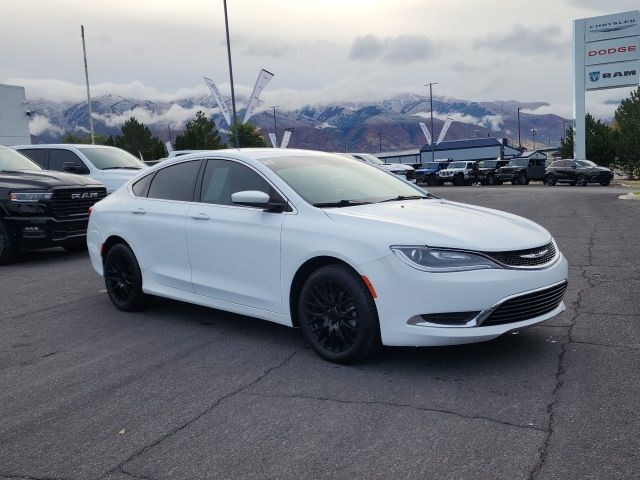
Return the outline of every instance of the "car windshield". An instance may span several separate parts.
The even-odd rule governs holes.
[[[597,167],[597,163],[596,165],[594,162],[586,160],[578,160],[574,161],[580,166],[587,167]]]
[[[436,162],[430,162],[422,164],[420,168],[425,169],[436,169],[438,168],[440,164]]]
[[[487,160],[479,162],[479,167],[482,168],[494,168],[496,167],[498,162],[496,161]]]
[[[354,159],[336,155],[326,156],[275,157],[259,160],[284,181],[307,202],[313,205],[331,207],[337,207],[409,198],[432,198],[424,190],[418,189],[390,174]]]
[[[370,154],[361,154],[359,153],[357,154],[359,158],[360,157],[367,163],[375,165],[383,165],[386,163],[384,162],[378,158]]]
[[[0,171],[37,171],[42,170],[42,168],[25,156],[9,148],[0,148]]]
[[[449,169],[464,168],[466,167],[466,162],[451,162],[448,167]]]
[[[79,147],[79,149],[98,170],[119,169],[139,170],[145,167],[143,163],[131,154],[121,149],[108,147],[88,148]]]

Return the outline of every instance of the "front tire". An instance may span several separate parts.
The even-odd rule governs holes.
[[[604,181],[600,182],[600,185],[603,186],[607,186],[609,185],[611,181],[609,180]]]
[[[546,178],[544,183],[549,186],[555,186],[557,182],[557,179],[552,175],[548,175]]]
[[[360,277],[347,266],[335,264],[322,267],[311,274],[305,283],[298,299],[298,310],[301,330],[304,337],[318,355],[329,361],[337,363],[347,363],[360,360],[371,354],[380,344],[379,322],[375,303],[369,290]]]
[[[2,220],[0,220],[0,266],[5,265],[13,261],[17,253],[17,247],[15,239],[8,230],[4,224]]]
[[[523,172],[518,175],[518,182],[516,182],[520,185],[526,185],[529,183],[526,174]]]
[[[142,288],[142,275],[137,261],[134,254],[129,247],[123,244],[117,244],[110,248],[106,255],[104,262],[104,276],[107,293],[112,302],[119,310],[126,311],[135,311],[140,310],[147,306],[148,302],[149,296],[143,293]]]

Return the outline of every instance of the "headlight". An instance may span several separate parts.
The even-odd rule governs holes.
[[[501,269],[502,267],[488,258],[471,252],[441,249],[434,249],[423,246],[391,246],[390,248],[397,257],[405,263],[413,268],[424,271],[431,272],[454,272],[485,269]]]
[[[51,200],[53,194],[48,192],[14,192],[10,194],[10,199],[12,202],[23,203],[35,203],[47,200]]]

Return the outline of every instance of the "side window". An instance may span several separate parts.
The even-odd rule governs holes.
[[[201,202],[205,203],[223,205],[233,205],[231,198],[231,194],[243,191],[252,190],[265,192],[273,199],[279,197],[272,187],[258,174],[248,167],[237,162],[226,160],[208,160],[202,182],[201,197]]]
[[[531,159],[533,160],[529,160],[528,166],[530,167],[534,167],[535,165],[535,160]]]
[[[566,166],[570,168],[577,167],[577,164],[575,162],[571,161],[567,161],[566,164]]]
[[[56,171],[65,171],[65,163],[74,165],[78,169],[73,173],[88,173],[85,165],[79,157],[72,151],[60,149],[50,149],[48,169]]]
[[[40,166],[46,168],[45,162],[46,158],[47,149],[43,148],[37,149],[23,149],[19,150],[20,153],[28,157]]]
[[[148,175],[144,177],[139,180],[133,185],[132,190],[135,196],[140,197],[145,197],[147,196],[152,179],[154,178],[155,173]]]
[[[157,172],[151,181],[148,192],[148,198],[162,199],[180,201],[193,201],[195,182],[201,162],[200,160],[194,160],[169,166],[159,170]]]

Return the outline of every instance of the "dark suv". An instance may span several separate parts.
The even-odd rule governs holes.
[[[444,161],[440,162],[429,162],[421,164],[419,168],[415,170],[416,183],[425,183],[430,186],[436,185],[442,185],[445,183],[438,178],[438,173],[439,171],[447,168],[450,162],[448,161]]]
[[[614,176],[612,171],[608,168],[602,167],[588,160],[572,160],[559,160],[552,163],[546,170],[544,184],[552,186],[559,182],[566,183],[573,185],[585,186],[589,183],[599,183],[603,186],[609,185]]]
[[[509,181],[514,185],[526,185],[531,181],[543,181],[545,177],[545,171],[546,159],[513,158],[507,165],[500,168],[497,173],[496,178],[503,182]]]
[[[90,207],[106,196],[106,189],[93,179],[78,175],[44,170],[25,156],[9,148],[0,147],[0,265],[10,262],[18,250],[61,246],[69,250],[76,250],[86,247],[86,234]]]
[[[501,167],[505,166],[510,162],[507,160],[502,160],[498,159],[496,160],[484,160],[479,162],[478,178],[482,184],[487,185],[502,184],[501,180],[497,178],[497,172]]]

